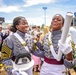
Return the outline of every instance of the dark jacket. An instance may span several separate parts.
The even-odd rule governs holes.
[[[2,32],[0,32],[0,52],[2,47],[3,41],[8,35],[5,33],[4,36]]]

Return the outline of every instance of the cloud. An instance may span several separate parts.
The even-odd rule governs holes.
[[[27,20],[29,25],[40,25],[40,27],[43,23],[44,25],[44,16],[39,16],[41,17],[35,17],[29,18],[31,17],[26,17]],[[46,24],[49,25],[50,25],[50,20],[51,22],[50,16],[46,15]],[[4,21],[7,23],[12,23],[14,17],[17,17],[17,15],[15,16],[10,19],[9,18]],[[20,15],[18,16],[22,16],[24,15]]]
[[[6,23],[12,23],[12,20],[6,20]]]
[[[19,12],[23,10],[19,9],[19,7],[15,6],[2,6],[4,7],[0,7],[0,12],[10,13],[11,12]]]
[[[4,4],[3,0],[0,0],[0,12],[10,13],[11,12],[18,12],[22,11],[20,8],[20,6],[15,6],[9,5],[9,6],[5,4]]]
[[[43,16],[41,17],[36,17],[30,18],[26,18],[29,24],[30,25],[34,25],[32,24],[36,25],[40,25],[40,27],[43,23],[44,25],[44,17]],[[49,17],[47,17],[46,22],[47,25],[50,25],[50,21],[51,21]]]
[[[46,4],[52,2],[50,3],[57,1],[55,0],[23,0],[26,4],[23,6],[26,7],[39,4],[44,3]]]

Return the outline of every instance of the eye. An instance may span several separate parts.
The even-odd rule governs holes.
[[[56,18],[51,19],[54,21],[55,19]]]
[[[22,24],[24,24],[22,25],[28,24],[25,20]]]
[[[61,19],[56,19],[59,21],[61,21]]]

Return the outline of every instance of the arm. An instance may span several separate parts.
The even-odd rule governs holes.
[[[67,59],[65,55],[64,61],[64,65],[68,68],[73,68],[74,66],[74,60],[69,59],[67,56]]]
[[[7,59],[11,57],[12,51],[12,41],[8,39],[10,38],[6,38],[3,43],[1,51],[2,55],[2,59]]]
[[[2,37],[3,40],[9,35],[5,33],[6,34],[1,33],[3,34]]]
[[[64,64],[67,68],[73,68],[74,67],[74,63],[73,54],[73,49],[71,52],[65,55]]]
[[[64,65],[68,68],[72,68],[74,66],[73,53],[72,47],[71,44],[71,37],[69,37],[71,36],[67,37],[66,41],[63,45],[60,41],[59,44],[60,49],[64,55]]]
[[[44,51],[42,45],[43,44],[39,44],[41,48],[40,50],[39,48],[36,50],[32,50],[32,54],[36,56],[44,58]],[[38,44],[37,42],[36,45]],[[37,48],[37,47],[36,46],[36,48]],[[41,49],[42,49],[42,50],[41,51]]]
[[[66,54],[65,58],[68,60],[68,61],[73,60],[73,55],[71,51],[70,53]]]

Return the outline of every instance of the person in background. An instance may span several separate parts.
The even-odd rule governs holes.
[[[32,56],[32,57],[34,61],[34,69],[35,73],[37,70],[40,71],[41,67],[41,58],[37,56],[33,55]],[[36,33],[38,34],[34,37],[34,48],[35,52],[37,50],[42,50],[42,46],[39,40],[40,38],[40,33]],[[39,69],[37,69],[37,68],[38,68]]]
[[[72,19],[71,25],[69,30],[69,34],[71,37],[70,36],[71,40],[71,41],[73,52],[74,63],[74,67],[72,69],[68,69],[68,70],[70,74],[71,75],[75,75],[76,73],[76,37],[75,32],[76,34],[76,29],[74,25],[73,26],[73,21]]]
[[[3,41],[3,40],[9,35],[3,32],[2,31],[2,25],[0,25],[0,52],[2,47]]]
[[[29,25],[29,29],[28,34],[32,35],[33,37],[36,30],[36,26],[32,26],[31,28]]]
[[[43,32],[40,37],[40,40],[41,44],[44,37],[44,35],[46,35],[49,31],[49,26],[44,26],[43,31]]]
[[[35,30],[36,30],[36,25],[32,26],[32,29]]]
[[[0,25],[0,33],[2,30],[2,25]]]
[[[5,32],[9,35],[13,34],[12,33],[10,29],[11,29],[12,24],[8,24],[7,30]]]
[[[36,28],[37,32],[40,32],[40,26],[37,25]]]

